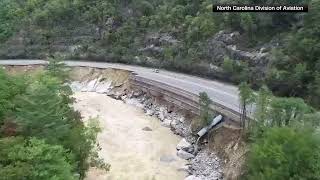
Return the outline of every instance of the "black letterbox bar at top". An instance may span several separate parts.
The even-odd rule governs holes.
[[[213,4],[213,12],[296,12],[294,13],[301,12],[308,12],[308,5],[263,5],[252,5],[236,4],[230,5],[232,4]]]

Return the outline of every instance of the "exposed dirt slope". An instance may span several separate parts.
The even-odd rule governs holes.
[[[220,158],[224,160],[223,165],[223,169],[224,179],[229,180],[235,180],[240,179],[243,171],[246,153],[248,152],[248,147],[241,137],[241,129],[234,129],[227,127],[223,126],[216,130],[212,131],[209,135],[209,148],[213,151],[217,153]]]

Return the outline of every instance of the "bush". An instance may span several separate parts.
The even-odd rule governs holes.
[[[45,179],[52,180],[75,180],[75,178],[72,171],[73,169],[72,165],[68,161],[71,157],[62,146],[56,145],[52,145],[46,144],[43,140],[39,140],[35,138],[32,138],[28,140],[23,140],[23,138],[5,138],[0,140],[0,179],[11,180],[24,179],[41,180]]]
[[[272,128],[266,131],[262,137],[256,140],[256,142],[252,144],[251,150],[248,156],[247,166],[248,170],[245,176],[245,179],[252,180],[282,180],[286,179],[297,180],[306,179],[304,180],[320,179],[320,142],[319,135],[314,133],[311,129],[295,129],[287,127],[283,127],[281,128]]]

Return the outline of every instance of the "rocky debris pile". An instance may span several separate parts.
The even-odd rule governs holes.
[[[222,179],[222,170],[220,166],[220,161],[218,157],[213,153],[208,151],[208,149],[203,149],[205,150],[200,151],[195,158],[191,160],[191,162],[190,169],[192,174],[203,179],[218,180]]]
[[[122,99],[125,103],[134,105],[140,107],[144,110],[145,114],[149,116],[155,116],[161,121],[161,125],[165,127],[169,128],[176,134],[185,137],[176,145],[177,152],[177,156],[190,162],[183,167],[179,168],[179,170],[187,172],[190,175],[184,180],[217,180],[222,179],[222,170],[219,159],[215,154],[209,152],[207,148],[203,148],[199,150],[197,154],[195,154],[195,146],[196,138],[192,133],[190,128],[190,124],[187,123],[184,116],[175,112],[170,111],[167,107],[154,103],[153,100],[141,92],[131,92],[127,94],[126,99]],[[171,161],[173,157],[162,157],[160,161]]]
[[[199,151],[195,155],[195,147],[196,137],[191,133],[190,125],[185,120],[184,116],[175,112],[171,111],[165,106],[154,103],[153,100],[146,95],[141,91],[131,91],[129,92],[125,90],[117,91],[111,86],[112,82],[106,82],[99,78],[98,79],[90,80],[83,82],[72,82],[70,85],[73,91],[94,92],[103,93],[115,99],[121,100],[125,103],[133,105],[142,108],[147,116],[156,116],[161,121],[161,125],[171,129],[176,134],[185,137],[176,145],[177,152],[177,156],[190,162],[177,170],[186,172],[190,175],[184,180],[215,180],[222,179],[222,172],[219,160],[216,155],[210,153],[204,148]],[[167,162],[171,162],[175,160],[174,157],[169,157],[165,156],[160,158],[160,161]],[[145,127],[141,130],[150,132],[153,130],[149,127]]]

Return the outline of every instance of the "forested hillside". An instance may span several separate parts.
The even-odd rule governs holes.
[[[71,59],[116,62],[163,68],[208,77],[239,84],[242,129],[239,141],[243,140],[249,146],[242,174],[244,179],[302,179],[311,180],[320,179],[320,138],[319,134],[320,82],[320,0],[48,0],[0,0],[0,58],[38,58],[45,59],[55,56]],[[89,165],[96,165],[108,170],[109,166],[96,159],[95,140],[99,129],[94,122],[87,127],[80,121],[80,116],[72,107],[71,91],[66,85],[68,74],[62,65],[52,61],[44,72],[34,75],[10,76],[0,69],[0,179],[67,179],[83,179]],[[309,13],[212,13],[212,3],[309,4]],[[246,118],[246,108],[255,103],[256,110],[250,119]],[[208,123],[210,119],[207,112],[201,117],[204,123]]]
[[[254,88],[266,83],[277,95],[288,96],[299,96],[304,98],[317,108],[320,103],[319,41],[320,21],[320,0],[270,0],[266,1],[254,0],[239,1],[235,0],[124,0],[49,0],[0,0],[0,58],[45,58],[50,54],[54,54],[58,52],[66,58],[96,60],[137,64],[148,66],[159,67],[226,80],[236,83],[247,80]],[[241,3],[290,4],[305,3],[309,4],[309,13],[212,13],[212,3]]]
[[[71,94],[71,89],[65,84],[67,72],[61,69],[61,65],[55,63],[51,63],[46,71],[32,75],[23,75],[15,76],[7,75],[1,68],[0,73],[0,180],[16,180],[20,179],[37,180],[49,179],[54,180],[63,180],[84,179],[87,170],[91,166],[96,166],[108,170],[109,166],[99,159],[96,155],[96,138],[99,128],[97,121],[94,120],[86,126],[82,123],[80,114],[73,109],[71,105],[73,101]]]
[[[320,51],[320,20],[320,0],[270,0],[266,1],[256,0],[137,0],[88,0],[0,0],[0,37],[1,41],[0,58],[45,58],[50,54],[58,52],[67,58],[97,60],[127,63],[158,67],[222,79],[237,83],[243,81],[248,81],[254,88],[266,83],[277,95],[286,96],[300,96],[317,108],[320,103],[320,63],[319,59]],[[304,3],[309,4],[309,13],[212,13],[212,3],[242,3],[289,4]]]

